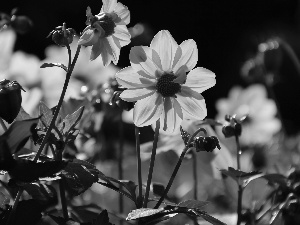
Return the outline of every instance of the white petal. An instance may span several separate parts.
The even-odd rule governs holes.
[[[108,42],[109,45],[106,45],[106,46],[108,50],[112,55],[113,57],[113,61],[115,65],[116,65],[119,59],[120,52],[120,48],[118,47],[114,41],[113,37],[111,36],[110,36],[106,38]]]
[[[118,2],[114,10],[115,13],[117,14],[118,18],[116,21],[113,21],[117,24],[121,24],[125,25],[129,24],[130,20],[130,12],[127,7],[122,4],[123,3]]]
[[[131,65],[137,72],[142,71],[143,71],[150,76],[150,77],[155,78],[160,74],[162,73],[156,61],[153,61],[153,59],[157,59],[158,56],[156,52],[152,49],[148,47],[142,46],[136,46],[132,48],[129,55],[129,57],[131,64]]]
[[[173,133],[174,131],[178,130],[183,118],[183,115],[182,110],[180,105],[177,101],[176,99],[167,97],[169,98],[165,98],[164,103],[164,108],[163,112],[161,116],[161,125],[163,130],[169,133]]]
[[[121,98],[126,101],[133,102],[140,100],[154,94],[156,91],[156,90],[149,88],[137,88],[135,89],[129,89],[125,90],[121,93],[120,98]]]
[[[103,44],[103,39],[98,39],[97,43],[94,44],[91,50],[90,60],[95,60],[100,54],[102,55],[107,53],[103,52],[105,51],[104,42]]]
[[[153,49],[157,52],[161,60],[162,66],[163,71],[170,72],[172,69],[172,63],[175,56],[176,51],[178,47],[178,45],[174,39],[171,35],[168,30],[162,30],[156,34],[151,43],[150,46]]]
[[[115,27],[114,34],[112,36],[116,38],[116,40],[117,38],[120,46],[121,47],[128,45],[130,42],[131,36],[126,26],[124,25],[118,25]]]
[[[174,61],[173,66],[173,71],[176,75],[178,70],[182,69],[183,66],[185,72],[192,70],[196,65],[198,60],[198,51],[196,43],[194,40],[190,39],[191,40],[187,40],[181,43],[177,50],[179,52],[175,54],[177,55],[178,53],[180,56],[178,62]]]
[[[92,46],[93,45],[98,41],[99,37],[99,34],[98,36],[97,31],[91,28],[87,28],[89,29],[85,29],[85,30],[81,36],[78,42],[78,45],[88,46]]]
[[[195,91],[194,91],[187,87],[182,86],[181,88],[181,92],[180,92],[176,94],[177,98],[176,99],[179,103],[183,111],[184,119],[190,119],[203,120],[207,115],[207,111],[205,101],[202,95]]]
[[[156,92],[155,91],[152,95],[141,100],[137,101],[137,102],[134,107],[133,117],[134,123],[136,126],[141,127],[150,125],[157,121],[159,119],[163,109],[163,99],[161,95]]]
[[[195,91],[201,93],[206,90],[212,87],[216,84],[215,75],[213,72],[207,69],[199,67],[197,67],[188,73],[186,81],[186,83],[181,86],[184,86],[189,87]]]
[[[144,87],[155,86],[156,80],[154,79],[149,79],[144,77],[139,74],[131,67],[127,67],[117,72],[117,74],[115,76],[117,81],[119,85],[121,85],[126,88],[140,88]]]
[[[113,11],[117,5],[117,0],[101,0],[103,1],[103,5],[101,11],[102,12],[110,13],[113,12]]]

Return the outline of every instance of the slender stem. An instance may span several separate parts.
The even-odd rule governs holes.
[[[136,146],[137,165],[138,177],[138,185],[139,189],[138,196],[139,201],[138,204],[138,208],[142,207],[142,179],[141,164],[140,147],[140,141],[139,134],[140,136],[139,129],[136,125],[135,127],[135,130]]]
[[[238,195],[237,213],[238,216],[237,221],[237,225],[240,225],[241,224],[242,208],[242,201],[243,189],[242,185],[239,184]]]
[[[62,178],[59,181],[59,186],[60,196],[62,208],[64,219],[68,220],[67,219],[69,218],[68,214],[67,205],[65,193],[65,188],[64,181],[64,177],[60,177]]]
[[[193,151],[191,151],[192,155],[192,159],[193,161],[192,165],[193,169],[193,173],[194,189],[193,187],[194,191],[194,199],[197,200],[198,200],[198,194],[197,196],[198,190],[198,182],[197,167],[197,156],[195,152]]]
[[[163,194],[157,203],[154,208],[156,209],[160,206],[164,199],[167,195],[168,191],[169,191],[177,173],[183,160],[185,155],[188,150],[191,143],[194,139],[194,138],[198,133],[202,131],[206,134],[206,130],[203,128],[199,128],[189,139],[188,144],[187,142],[186,146],[181,154],[179,159],[175,167],[165,190]]]
[[[160,124],[160,120],[158,119],[156,123],[155,133],[154,138],[152,152],[150,162],[149,171],[148,173],[147,184],[144,198],[143,207],[144,208],[148,207],[147,206],[149,194],[152,177],[152,173],[153,173],[155,159],[156,153],[157,145],[159,134]]]
[[[237,148],[237,170],[240,170],[240,157],[242,153],[240,146],[239,138],[238,135],[235,135],[235,137]]]
[[[119,125],[119,149],[118,166],[118,175],[119,180],[123,180],[123,132],[123,125],[122,114],[120,114]],[[122,214],[123,212],[124,205],[123,200],[123,196],[120,192],[119,197],[119,213]],[[124,219],[120,220],[120,224],[122,225],[123,224],[123,220]],[[123,186],[119,185],[120,190],[123,188],[121,187]]]
[[[2,118],[0,116],[0,123],[4,131],[7,131],[7,128]]]
[[[20,199],[23,192],[23,188],[19,188],[18,192],[16,197],[11,211],[6,224],[8,225],[12,224],[11,223],[10,224],[11,220],[13,217],[16,211],[16,209]]]
[[[77,48],[76,53],[74,57],[73,61],[68,69],[68,70],[63,88],[58,104],[56,108],[52,119],[45,135],[36,155],[34,159],[34,161],[35,163],[38,159],[50,135],[52,130],[55,125],[56,120],[60,110],[68,85],[72,73],[80,51],[81,45],[78,45]]]

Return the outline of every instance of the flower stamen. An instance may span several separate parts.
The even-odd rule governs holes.
[[[181,85],[177,83],[174,83],[173,80],[177,77],[173,74],[163,74],[158,80],[156,86],[157,91],[164,97],[173,97],[176,93],[180,92],[181,88]]]

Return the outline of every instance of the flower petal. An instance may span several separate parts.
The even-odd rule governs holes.
[[[137,72],[142,71],[143,71],[147,74],[152,78],[156,78],[159,74],[163,73],[162,72],[157,64],[159,64],[158,60],[159,58],[156,52],[152,49],[148,47],[142,46],[135,46],[133,47],[132,47],[130,52],[129,57],[131,64],[131,65]]]
[[[136,126],[141,127],[150,125],[157,121],[160,117],[163,110],[163,99],[161,95],[156,92],[155,91],[152,95],[141,100],[137,101],[137,102],[134,107],[133,119]]]
[[[103,5],[101,9],[101,12],[111,13],[116,8],[117,4],[117,0],[101,0],[103,1]]]
[[[89,25],[84,31],[80,38],[78,42],[78,45],[89,46],[91,46],[95,44],[98,40],[100,36],[101,32],[91,28]]]
[[[107,39],[108,45],[106,45],[106,46],[108,50],[108,52],[110,52],[111,53],[113,57],[113,61],[115,65],[118,63],[120,53],[120,49],[116,44],[114,41],[113,37],[111,36],[110,36],[105,39]]]
[[[181,43],[177,50],[176,55],[180,55],[180,57],[178,61],[176,62],[174,59],[173,66],[173,71],[176,75],[178,70],[182,70],[182,69],[186,72],[187,72],[191,70],[196,66],[198,59],[198,51],[197,46],[195,41],[191,39],[190,39]]]
[[[94,44],[91,50],[90,60],[95,60],[100,54],[102,55],[107,53],[103,52],[105,51],[104,42],[103,44],[103,39],[98,39],[97,43]]]
[[[116,21],[114,21],[116,24],[120,24],[125,25],[129,24],[130,20],[130,12],[126,6],[119,2],[118,2],[114,10],[114,11],[117,15],[118,17]]]
[[[176,51],[178,47],[178,45],[174,39],[171,35],[168,30],[162,30],[156,34],[151,43],[150,46],[153,49],[157,52],[161,60],[162,66],[163,71],[170,72],[172,69],[172,62],[175,56]]]
[[[127,67],[117,72],[117,74],[115,76],[118,83],[120,85],[126,88],[140,88],[144,87],[155,86],[156,80],[154,79],[149,79],[144,77],[139,74],[131,67]]]
[[[124,25],[117,25],[115,28],[113,36],[114,37],[119,40],[117,41],[120,43],[120,47],[121,47],[125,46],[129,44],[131,40],[130,41],[131,36],[126,26]]]
[[[180,105],[177,101],[176,99],[167,97],[169,98],[165,98],[164,103],[164,109],[160,119],[161,120],[162,128],[165,131],[169,133],[173,133],[174,131],[179,130],[179,125],[180,127],[183,117],[183,115],[182,110]]]
[[[180,92],[176,94],[177,98],[176,99],[179,103],[182,109],[183,113],[184,119],[190,119],[203,120],[207,115],[207,111],[205,101],[202,95],[195,91],[187,87],[182,86],[181,88],[181,92]]]
[[[195,91],[201,93],[206,90],[212,87],[216,84],[215,75],[213,72],[207,69],[201,67],[197,67],[188,73],[186,81],[186,83],[181,86],[184,86],[189,87]]]
[[[134,102],[142,99],[154,94],[156,91],[154,89],[148,88],[136,88],[132,89],[129,89],[125,90],[121,93],[120,98],[121,98],[126,101],[130,102]]]

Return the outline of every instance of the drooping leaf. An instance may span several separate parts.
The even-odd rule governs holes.
[[[38,122],[39,118],[36,118],[27,120],[19,121],[15,121],[9,128],[2,136],[2,137],[6,139],[8,145],[11,153],[14,154],[17,152],[24,146],[31,134],[32,127],[36,125]]]
[[[185,201],[184,201],[178,204],[177,206],[180,207],[188,208],[193,209],[200,209],[202,208],[210,202],[205,201],[193,200],[187,200]]]
[[[139,208],[141,209],[132,210],[128,215],[126,219],[127,220],[134,220],[136,219],[148,217],[159,213],[165,210],[162,208],[158,209],[146,208]]]
[[[67,166],[63,169],[61,176],[63,176],[67,186],[68,190],[74,195],[78,195],[84,192],[89,188],[93,185],[92,184],[98,181],[98,176],[99,172],[94,165],[82,160],[81,160],[76,159],[70,162],[69,162]]]
[[[43,63],[40,67],[40,68],[55,67],[59,67],[63,69],[64,69],[67,73],[68,69],[64,64],[58,63]]]
[[[244,187],[249,184],[249,183],[251,180],[251,178],[255,178],[255,179],[261,176],[261,172],[257,171],[248,172],[248,173],[238,170],[235,169],[231,167],[229,167],[228,170],[224,169],[220,170],[222,173],[234,179],[239,185],[243,185],[243,187]]]
[[[82,105],[78,110],[73,113],[66,116],[63,120],[63,121],[65,124],[63,131],[64,134],[66,134],[70,132],[77,124],[81,118],[83,114],[84,108]]]
[[[23,187],[26,192],[34,199],[36,200],[42,205],[48,206],[54,204],[58,202],[57,194],[55,188],[50,185],[45,184],[41,183],[29,183],[23,186]]]

